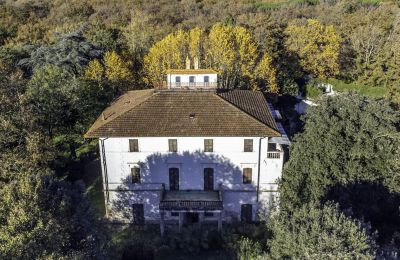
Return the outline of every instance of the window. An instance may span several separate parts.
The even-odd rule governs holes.
[[[169,146],[169,152],[177,152],[177,139],[170,139],[168,140]]]
[[[129,151],[132,152],[139,152],[138,143],[138,139],[130,139],[129,142]]]
[[[179,168],[175,168],[175,167],[173,168],[169,168],[169,178],[170,190],[179,190]]]
[[[204,215],[206,217],[213,217],[214,215],[214,213],[210,212],[205,212]]]
[[[268,151],[271,152],[277,151],[277,144],[275,143],[268,143]]]
[[[143,225],[144,223],[144,205],[142,204],[133,204],[132,207],[132,223],[136,225]]]
[[[204,152],[213,152],[213,139],[205,139],[204,142]]]
[[[208,191],[209,190],[213,190],[214,188],[214,169],[212,168],[204,168],[204,190]]]
[[[248,223],[252,221],[252,204],[242,204],[241,207],[241,220]]]
[[[253,139],[244,139],[244,152],[253,152]]]
[[[252,182],[252,168],[243,168],[243,184],[251,184]]]
[[[191,83],[195,83],[195,76],[190,76],[189,79],[190,84]]]
[[[175,80],[176,83],[180,83],[181,81],[181,77],[180,76],[176,76],[175,79]]]
[[[209,82],[209,76],[204,76],[204,82],[207,83]]]
[[[179,213],[177,212],[171,212],[170,216],[171,214],[171,217],[179,217]]]
[[[138,167],[134,167],[132,168],[131,169],[131,173],[132,183],[138,183],[142,182],[140,180],[140,168]]]

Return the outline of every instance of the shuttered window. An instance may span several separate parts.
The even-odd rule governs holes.
[[[129,151],[132,152],[139,152],[138,143],[138,139],[130,139],[129,142]]]
[[[243,168],[243,183],[246,184],[251,184],[252,182],[252,168]]]
[[[244,139],[244,152],[253,152],[253,139]]]
[[[130,169],[132,170],[131,171],[132,183],[139,183],[141,182],[140,177],[140,168],[138,167],[134,167]]]
[[[205,139],[204,142],[204,152],[213,152],[213,139]]]
[[[169,146],[169,152],[177,152],[177,139],[170,139],[168,140]]]

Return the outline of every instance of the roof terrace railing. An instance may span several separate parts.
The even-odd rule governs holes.
[[[166,81],[163,85],[163,88],[172,89],[214,89],[218,87],[218,83],[216,82],[172,82],[166,83]]]

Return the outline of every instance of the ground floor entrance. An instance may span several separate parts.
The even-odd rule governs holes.
[[[196,213],[190,212],[185,214],[186,220],[186,224],[190,225],[199,223],[199,213]]]

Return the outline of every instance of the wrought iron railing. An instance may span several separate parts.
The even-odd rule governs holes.
[[[159,207],[162,210],[215,210],[222,209],[223,205],[222,201],[195,201],[181,200],[179,201],[161,201]]]

